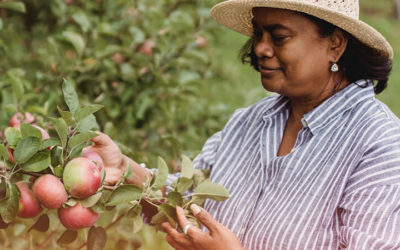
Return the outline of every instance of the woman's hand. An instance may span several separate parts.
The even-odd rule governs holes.
[[[101,132],[97,132],[98,136],[91,139],[94,144],[89,148],[99,154],[103,161],[105,168],[106,173],[106,177],[103,183],[108,186],[117,184],[121,177],[123,171],[125,171],[125,166],[123,166],[125,162],[125,157],[119,148],[111,138],[107,135]]]
[[[234,250],[243,250],[241,243],[237,237],[227,228],[214,219],[208,212],[196,205],[192,205],[191,208],[194,215],[201,223],[209,229],[209,233],[204,232],[200,229],[194,226],[191,226],[187,231],[187,235],[179,232],[168,223],[161,224],[167,233],[166,239],[171,246],[179,250],[223,250],[227,249]],[[185,216],[184,211],[181,207],[177,207],[176,209],[179,225],[183,230],[187,225],[193,225]]]

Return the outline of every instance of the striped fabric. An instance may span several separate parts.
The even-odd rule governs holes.
[[[215,218],[235,233],[246,249],[367,249],[400,249],[400,121],[386,106],[374,97],[373,82],[363,80],[351,84],[305,115],[302,120],[303,127],[299,134],[294,148],[290,154],[278,157],[277,153],[290,110],[290,104],[287,98],[276,95],[268,97],[249,107],[235,112],[222,131],[215,134],[206,142],[202,151],[193,162],[198,169],[211,169],[211,180],[225,186],[231,192],[231,198],[224,202],[207,201],[205,207]]]

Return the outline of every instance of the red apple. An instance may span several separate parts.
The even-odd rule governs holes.
[[[19,112],[15,114],[11,117],[11,118],[9,122],[9,126],[14,127],[21,126],[19,125],[23,122],[29,123],[33,123],[35,120],[34,116],[30,113],[29,112],[25,112],[25,115]]]
[[[50,174],[46,174],[39,177],[35,182],[32,189],[34,194],[41,203],[46,207],[50,209],[55,209],[61,207],[63,203],[67,201],[67,193],[62,182],[55,176]]]
[[[17,182],[16,184],[18,187],[20,191],[21,195],[19,201],[19,207],[18,216],[24,218],[31,218],[35,217],[41,213],[42,209],[42,208],[39,202],[34,195],[34,193],[30,190],[28,182]]]
[[[65,188],[71,196],[75,198],[82,199],[88,197],[92,195],[97,191],[100,186],[101,182],[101,176],[100,172],[98,168],[92,161],[88,159],[83,157],[79,157],[72,160],[65,166],[63,174],[63,180]]]
[[[93,150],[89,147],[87,147],[83,149],[82,153],[82,157],[86,158],[90,160],[95,164],[99,171],[101,171],[102,170],[104,166],[103,161],[99,154]]]
[[[92,209],[81,206],[79,202],[75,205],[76,206],[64,208],[60,208],[58,211],[58,216],[61,223],[67,228],[71,230],[77,230],[82,228],[89,227],[93,226],[96,222],[98,218],[98,213],[94,212]]]
[[[42,128],[36,125],[31,125],[34,127],[38,129],[38,131],[39,129],[42,135],[42,140],[45,140],[50,138],[50,137],[47,131],[46,131]]]
[[[112,60],[117,64],[121,64],[124,60],[124,58],[121,53],[118,52],[116,53],[112,56]]]
[[[152,40],[148,40],[146,41],[145,41],[142,45],[139,50],[139,52],[146,55],[150,57],[153,55],[153,47],[155,46],[155,42],[151,41]]]
[[[204,37],[200,36],[199,35],[196,39],[196,43],[199,49],[200,48],[204,48],[206,44],[206,39]]]

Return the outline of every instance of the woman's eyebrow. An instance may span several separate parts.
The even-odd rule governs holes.
[[[279,23],[275,24],[271,24],[262,26],[263,29],[270,32],[273,31],[277,29],[284,29],[290,31],[292,31],[293,30],[288,27]],[[260,28],[254,20],[252,20],[252,24],[254,29],[259,28]]]

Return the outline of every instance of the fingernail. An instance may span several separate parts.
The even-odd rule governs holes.
[[[201,210],[199,206],[195,204],[193,204],[190,206],[192,211],[194,215],[198,215],[196,214],[200,213]]]

